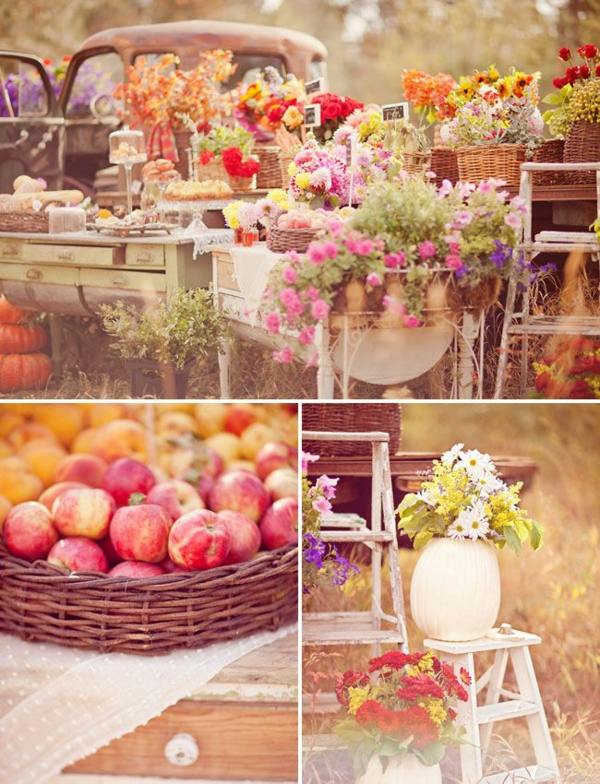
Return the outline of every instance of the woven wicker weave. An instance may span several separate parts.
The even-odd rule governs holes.
[[[260,189],[267,189],[280,188],[284,187],[281,157],[281,150],[278,146],[260,145],[255,145],[253,152],[258,158],[260,165],[260,169],[257,175],[257,187]]]
[[[376,431],[389,433],[390,437],[390,455],[396,454],[400,443],[401,427],[401,409],[397,403],[325,403],[321,404],[310,403],[302,405],[302,428],[307,431],[344,432],[359,432]],[[303,441],[302,448],[306,451],[326,456],[351,456],[371,453],[371,444],[363,442],[313,442]]]
[[[297,619],[297,594],[298,548],[293,546],[260,554],[249,562],[205,571],[129,580],[95,573],[83,573],[76,579],[44,561],[31,564],[12,556],[0,544],[0,592],[2,599],[0,630],[31,641],[45,641],[72,647],[153,655],[181,648],[195,648],[263,630],[275,630],[285,622]]]
[[[508,187],[518,189],[520,185],[520,165],[525,159],[525,146],[516,144],[496,144],[494,145],[477,145],[459,148],[457,150],[458,169],[460,180],[466,182],[477,183],[490,178],[502,179]]]
[[[436,180],[438,184],[445,180],[449,180],[454,185],[459,179],[458,164],[456,151],[452,148],[441,146],[432,148],[431,159],[431,169],[436,175]]]
[[[571,128],[566,138],[564,149],[564,163],[595,162],[600,161],[600,123],[589,123],[585,121],[577,121]],[[568,173],[569,182],[573,184],[595,184],[596,175],[594,171],[587,172],[572,172]]]
[[[431,151],[426,152],[403,152],[403,169],[411,176],[422,176],[430,169],[431,163]]]
[[[551,140],[545,140],[536,150],[534,154],[533,161],[537,163],[563,163],[565,141],[562,139],[553,139]],[[571,173],[555,172],[534,172],[532,179],[533,186],[565,184],[567,182],[566,175]]]
[[[311,229],[281,229],[274,227],[270,229],[267,240],[267,246],[272,252],[279,253],[284,253],[288,251],[295,251],[299,253],[304,253],[310,244],[317,236],[319,231]]]
[[[49,225],[48,212],[27,212],[22,211],[18,212],[0,212],[0,232],[48,233],[49,229]]]

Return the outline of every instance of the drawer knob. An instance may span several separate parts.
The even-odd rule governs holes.
[[[64,251],[58,253],[58,259],[61,260],[68,261],[72,261],[74,258],[74,253],[71,251]]]
[[[126,286],[128,280],[124,277],[115,277],[112,281],[113,286],[121,287]]]
[[[28,269],[26,273],[26,275],[27,279],[32,280],[39,280],[42,276],[42,274],[40,270],[34,269]]]
[[[182,767],[191,765],[195,763],[199,756],[199,748],[197,743],[193,736],[187,733],[181,733],[172,737],[165,746],[165,757],[171,764]]]

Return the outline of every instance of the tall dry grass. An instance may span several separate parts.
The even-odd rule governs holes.
[[[538,633],[544,642],[532,652],[564,779],[566,784],[598,784],[600,780],[600,485],[600,406],[592,404],[514,403],[484,404],[412,403],[403,405],[404,429],[401,448],[408,451],[443,451],[457,442],[497,455],[521,455],[533,458],[539,468],[530,489],[523,494],[523,506],[545,526],[545,546],[538,554],[525,550],[517,557],[508,551],[500,554],[503,594],[500,618],[518,628]],[[328,690],[334,671],[362,665],[367,655],[366,649],[328,649],[329,654],[318,655],[304,668],[309,677],[304,681],[311,689]],[[371,582],[366,567],[342,591],[332,588],[322,589],[309,600],[312,609],[368,609]],[[494,764],[501,769],[509,768],[516,762],[531,762],[524,719],[502,726],[502,736],[496,735],[493,750]],[[406,597],[417,554],[404,549],[399,557]],[[409,617],[410,649],[421,648],[422,638]],[[317,783],[323,776],[323,766],[311,763],[309,781]],[[309,731],[327,729],[328,722],[317,719],[306,723]],[[448,783],[455,778],[447,772]]]

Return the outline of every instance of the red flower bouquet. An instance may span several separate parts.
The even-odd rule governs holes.
[[[568,337],[558,342],[553,350],[546,355],[541,362],[534,363],[536,392],[539,397],[550,399],[593,399],[600,398],[600,341],[582,337]]]
[[[324,141],[331,139],[336,131],[355,110],[364,108],[364,104],[349,97],[344,97],[331,93],[323,93],[315,96],[312,100],[312,103],[320,105],[321,109],[321,127],[315,130],[315,136]]]
[[[228,175],[232,177],[246,179],[252,178],[260,170],[260,166],[259,162],[252,158],[248,158],[245,160],[241,149],[237,147],[230,147],[222,151],[222,159],[224,167]]]
[[[443,757],[446,745],[460,742],[462,733],[454,725],[457,714],[454,706],[457,701],[467,701],[468,693],[465,687],[470,684],[469,674],[463,668],[457,676],[450,665],[440,660],[430,652],[406,654],[395,650],[369,660],[368,672],[350,671],[338,676],[335,695],[348,716],[336,726],[336,732],[351,747],[356,748],[355,763],[357,775],[365,770],[370,758],[379,754],[389,756],[413,754],[425,765],[437,765]]]

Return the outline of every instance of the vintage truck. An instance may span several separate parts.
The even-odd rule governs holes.
[[[220,48],[232,50],[237,68],[234,78],[237,84],[268,65],[276,67],[282,74],[291,73],[306,80],[326,77],[327,51],[321,42],[306,34],[281,28],[215,21],[192,20],[180,22],[115,28],[94,34],[85,41],[71,58],[59,91],[51,82],[43,61],[34,55],[0,50],[0,192],[10,191],[14,178],[23,173],[46,179],[50,188],[77,187],[92,196],[98,172],[108,165],[108,134],[120,124],[117,106],[112,96],[113,86],[127,78],[127,70],[139,57],[173,53],[179,57],[183,68],[193,68],[199,51]]]

